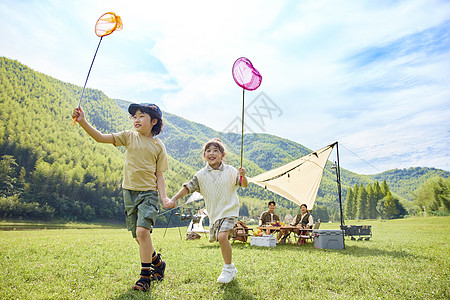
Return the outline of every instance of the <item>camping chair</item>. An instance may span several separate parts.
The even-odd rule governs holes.
[[[249,233],[248,234],[249,230],[253,230],[252,228],[248,228],[244,222],[240,221],[238,221],[233,228],[232,237],[231,236],[233,243],[237,240],[242,242],[247,243],[247,239],[250,234]]]
[[[297,240],[296,244],[306,244],[307,242],[307,240],[314,239],[314,234],[313,236],[312,231],[306,231],[306,234],[301,234],[302,232],[302,230],[300,230],[300,235],[294,237],[298,239]],[[313,230],[319,229],[321,223],[320,219],[319,221],[316,221],[314,226]]]

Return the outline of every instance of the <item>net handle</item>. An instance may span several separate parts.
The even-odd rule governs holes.
[[[103,37],[101,37],[96,50],[92,61],[89,69],[88,74],[85,81],[81,96],[80,97],[78,105],[78,112],[80,113],[81,102],[83,97],[86,85],[92,68],[94,62],[99,48]],[[75,116],[72,126],[75,126],[77,119]]]

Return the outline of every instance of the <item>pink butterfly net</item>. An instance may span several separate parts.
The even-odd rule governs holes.
[[[261,85],[262,77],[258,71],[253,66],[249,59],[244,57],[240,57],[234,62],[232,72],[234,81],[241,87],[246,90],[255,90]]]

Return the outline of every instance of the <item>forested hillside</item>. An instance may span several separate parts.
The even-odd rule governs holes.
[[[71,112],[77,104],[81,91],[80,87],[62,82],[40,73],[35,72],[15,61],[1,58],[0,63],[0,156],[10,155],[13,160],[9,177],[14,188],[9,194],[3,196],[9,197],[2,207],[8,211],[19,211],[24,218],[61,218],[79,220],[107,219],[123,221],[123,205],[121,197],[121,185],[124,154],[124,149],[105,144],[95,143],[78,125],[72,126]],[[114,132],[132,128],[127,114],[113,101],[97,90],[86,89],[83,107],[87,114],[87,119],[102,132]],[[174,193],[187,175],[193,172],[191,168],[169,158],[170,170],[166,173],[169,194]]]
[[[434,168],[424,168],[414,167],[416,168],[401,169],[397,169],[386,171],[382,173],[368,176],[370,178],[375,181],[384,181],[385,179],[391,190],[395,191],[395,193],[406,199],[413,199],[413,194],[417,187],[427,182],[427,180],[433,177],[440,177],[447,178],[450,176],[450,172]]]
[[[63,82],[32,70],[16,61],[1,57],[0,62],[0,135],[0,209],[1,217],[20,217],[26,219],[45,219],[60,218],[70,220],[112,220],[123,221],[123,206],[121,196],[121,186],[124,151],[122,147],[116,148],[112,145],[95,143],[78,125],[72,126],[71,112],[77,105],[81,91],[81,87]],[[201,159],[201,148],[206,141],[214,137],[222,139],[228,150],[227,163],[239,166],[240,136],[232,133],[221,133],[205,126],[164,112],[165,127],[160,137],[168,149],[170,170],[165,173],[168,196],[173,195],[204,163]],[[244,165],[250,177],[308,154],[313,150],[291,141],[267,134],[247,134],[244,138]],[[86,89],[82,105],[89,122],[102,132],[115,132],[132,128],[126,110],[129,102],[110,99],[98,90]],[[434,175],[449,177],[449,172],[434,169],[416,168],[414,172],[395,170],[371,176],[360,175],[341,169],[343,200],[348,189],[356,184],[367,184],[386,179],[392,192],[410,200],[409,191],[419,187],[419,183]],[[277,200],[280,215],[288,213],[295,214],[299,210],[298,205],[252,184],[248,188],[239,190],[244,213],[255,218],[266,206],[268,200]],[[315,208],[316,212],[325,211],[322,217],[337,218],[338,202],[336,184],[336,176],[329,163],[325,169]]]

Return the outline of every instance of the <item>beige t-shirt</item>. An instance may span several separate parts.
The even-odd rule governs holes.
[[[117,133],[112,133],[115,141],[114,146],[124,146],[127,148],[124,165],[124,175],[122,187],[129,190],[140,191],[157,190],[156,177],[156,171],[164,171],[168,169],[167,154],[164,144],[157,138],[149,138],[135,131],[128,130]]]

